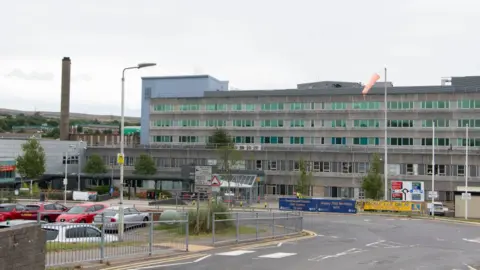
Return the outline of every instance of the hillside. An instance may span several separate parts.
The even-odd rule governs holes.
[[[90,114],[74,113],[70,113],[70,120],[95,120],[95,119],[101,122],[110,122],[115,120],[120,121],[120,116],[110,115],[98,115]],[[56,112],[36,111],[38,112],[30,111],[26,111],[7,109],[0,108],[0,114],[6,114],[15,115],[22,114],[32,116],[36,113],[46,118],[60,118],[60,112]],[[131,117],[125,116],[125,122],[139,122],[141,117]]]

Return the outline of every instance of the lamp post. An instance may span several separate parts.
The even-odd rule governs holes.
[[[118,233],[120,240],[123,240],[124,224],[124,211],[123,202],[124,180],[124,163],[123,165],[124,157],[124,144],[125,136],[124,138],[125,118],[125,71],[132,69],[139,69],[147,67],[155,66],[157,63],[141,63],[136,66],[128,67],[123,69],[121,81],[121,111],[120,144],[120,156],[122,157],[117,159],[122,161],[120,165],[120,187],[119,218]]]
[[[66,205],[67,198],[67,194],[68,176],[68,166],[69,150],[71,149],[75,149],[75,145],[69,145],[65,153],[65,176],[63,181],[64,187],[64,205]]]
[[[469,126],[467,123],[466,128],[466,149],[465,154],[466,158],[465,165],[465,189],[464,194],[465,192],[465,199],[464,197],[465,203],[465,220],[468,220],[468,180],[469,172],[468,163],[469,143]]]
[[[388,126],[388,111],[387,88],[388,90],[387,83],[387,69],[385,66],[384,71],[384,127],[385,125],[384,134],[384,200],[387,201],[388,199],[388,149],[388,134],[387,130]]]

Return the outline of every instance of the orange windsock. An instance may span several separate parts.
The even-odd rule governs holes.
[[[376,74],[374,74],[369,81],[365,86],[362,92],[363,95],[366,95],[376,82],[380,79],[380,75]]]

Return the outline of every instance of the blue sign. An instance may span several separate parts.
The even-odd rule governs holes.
[[[307,199],[285,198],[279,198],[279,210],[290,210],[312,212],[324,212],[347,213],[357,213],[355,200],[350,200],[318,199]]]

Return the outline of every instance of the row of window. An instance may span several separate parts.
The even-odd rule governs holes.
[[[292,111],[311,110],[323,110],[327,109],[336,110],[346,110],[349,106],[347,105],[351,104],[351,109],[356,110],[380,110],[383,102],[375,101],[360,101],[356,102],[334,102],[330,103],[322,102],[315,103],[315,102],[278,103],[268,103],[258,104],[259,111],[282,111],[287,109]],[[257,104],[182,104],[178,105],[170,104],[159,104],[153,106],[153,110],[158,112],[181,111],[198,111],[202,110],[209,111],[255,111],[257,107]],[[480,109],[480,100],[468,100],[448,101],[438,100],[436,101],[418,101],[419,106],[416,108],[425,109],[449,109],[451,102],[457,102],[457,109]],[[389,110],[411,110],[415,108],[415,101],[388,101],[387,106]]]
[[[215,119],[202,121],[198,120],[171,120],[164,119],[153,121],[153,126],[158,127],[223,127],[227,127],[227,120]],[[288,120],[274,119],[272,120],[260,120],[260,126],[263,127],[288,127],[287,126],[295,128],[300,127],[324,127],[324,120]],[[457,120],[437,119],[435,120],[417,120],[421,122],[421,126],[427,128],[434,127],[443,128],[454,127],[450,125],[450,121],[457,121],[457,127],[464,127],[468,126],[474,128],[480,128],[480,119],[463,119]],[[382,120],[372,119],[358,119],[353,121],[353,128],[380,128]],[[414,127],[416,120],[387,120],[387,127],[403,128]],[[232,127],[255,127],[255,120],[231,120]],[[347,128],[347,120],[331,120],[331,128]],[[289,121],[289,124],[284,123]]]
[[[465,164],[436,164],[433,168],[431,164],[421,164],[403,163],[401,164],[388,164],[388,170],[390,175],[431,175],[433,174],[443,176],[464,176],[466,172]],[[317,161],[305,160],[305,166],[307,171],[312,172],[326,172],[350,174],[355,173],[363,174],[368,172],[370,166],[369,162],[343,162]],[[253,160],[239,160],[236,164],[235,168],[246,170],[288,171],[300,171],[300,162],[296,160]],[[174,168],[192,164],[201,165],[211,165],[212,160],[204,158],[169,158],[153,157],[155,165],[159,167]],[[469,165],[469,175],[475,177],[480,176],[480,166]],[[108,164],[115,164],[116,160],[116,156],[103,156],[104,161]],[[126,156],[125,161],[127,166],[133,166],[136,160],[135,157]],[[217,161],[217,166],[221,166],[220,161]],[[383,168],[380,168],[380,173],[383,173]]]
[[[313,137],[293,136],[289,137],[273,136],[260,136],[258,142],[254,136],[232,136],[232,141],[239,144],[243,143],[278,144],[286,144],[287,140],[291,144],[296,144],[325,145],[325,137]],[[412,138],[401,138],[389,137],[387,140],[387,144],[393,146],[411,146],[415,145],[430,146],[434,144],[437,146],[466,146],[468,141],[464,138],[458,138],[454,139],[448,138],[435,138],[435,141],[431,138],[420,138],[418,143]],[[358,145],[380,145],[380,137],[354,137],[350,140],[345,137],[331,137],[330,139],[332,145],[345,145],[349,144]],[[205,143],[210,142],[211,137],[193,136],[178,136],[178,143]],[[163,143],[170,143],[174,142],[174,136],[152,136],[152,142]],[[480,147],[480,138],[469,138],[468,145],[474,147]]]

